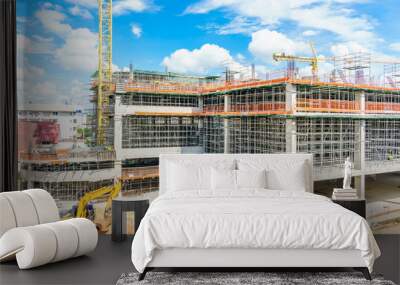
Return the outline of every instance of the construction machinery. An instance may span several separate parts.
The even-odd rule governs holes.
[[[97,121],[96,142],[98,146],[106,145],[106,137],[105,130],[108,126],[110,121],[108,112],[110,91],[112,90],[112,0],[98,0],[99,28],[98,59],[97,100],[97,106],[96,110],[97,114]]]
[[[289,73],[288,76],[293,78],[295,66],[294,62],[302,62],[309,63],[311,66],[311,70],[313,79],[317,80],[318,78],[318,61],[319,61],[313,42],[309,42],[310,46],[313,56],[311,57],[289,55],[287,55],[284,53],[273,53],[273,59],[278,62],[279,61],[287,61],[288,63],[288,71]]]
[[[62,218],[78,217],[87,218],[94,220],[94,208],[91,202],[97,200],[107,197],[105,205],[104,210],[103,218],[101,222],[97,222],[96,225],[99,231],[103,232],[107,232],[111,223],[111,213],[112,199],[118,196],[121,191],[122,183],[119,179],[114,185],[106,186],[100,188],[90,192],[85,193],[80,199],[77,205],[73,207],[71,211],[66,215]]]

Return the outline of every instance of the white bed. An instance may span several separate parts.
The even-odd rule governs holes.
[[[332,202],[328,198],[313,194],[312,165],[312,155],[306,154],[211,154],[189,155],[160,155],[160,196],[153,202],[141,223],[132,244],[132,261],[137,270],[142,273],[139,279],[143,279],[147,270],[157,267],[295,267],[354,267],[362,270],[366,278],[370,278],[374,260],[381,255],[367,222],[360,216]],[[261,173],[268,183],[262,188],[257,184]],[[229,176],[235,174],[235,187],[229,185]],[[190,176],[190,170],[197,169],[196,176]],[[208,170],[211,165],[213,169],[210,177]]]

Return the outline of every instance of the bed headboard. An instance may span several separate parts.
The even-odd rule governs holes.
[[[281,161],[282,159],[287,160],[292,158],[296,160],[296,161],[303,160],[306,168],[306,185],[307,183],[306,191],[313,193],[313,159],[312,154],[295,154],[161,154],[159,162],[159,176],[160,194],[163,194],[166,190],[167,181],[168,177],[167,172],[167,165],[169,161],[196,161],[201,162],[203,161],[208,163],[211,165],[221,159],[225,160],[230,159],[233,161],[237,159],[251,160],[258,159],[263,159],[268,160],[268,163],[274,163],[274,161]]]

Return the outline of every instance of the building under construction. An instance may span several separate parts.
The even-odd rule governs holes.
[[[85,193],[121,180],[123,193],[140,194],[158,189],[158,158],[161,153],[282,153],[308,152],[314,155],[314,181],[342,178],[342,165],[346,157],[350,156],[355,166],[353,173],[360,195],[364,196],[365,175],[400,171],[400,86],[395,66],[391,69],[394,73],[386,73],[384,81],[379,83],[372,82],[368,75],[369,63],[348,59],[344,62],[353,62],[352,66],[344,64],[326,77],[305,77],[289,70],[269,74],[267,79],[250,78],[246,80],[235,80],[232,75],[202,77],[182,75],[168,72],[155,72],[135,70],[113,73],[112,80],[103,91],[102,107],[98,108],[98,79],[93,77],[93,94],[91,99],[95,107],[92,115],[88,119],[88,124],[93,127],[93,147],[89,149],[58,150],[48,153],[21,154],[20,161],[22,181],[26,187],[40,187],[49,190],[55,198],[63,200],[77,200]],[[103,143],[98,146],[100,133]],[[99,111],[102,119],[99,127]]]
[[[99,0],[99,58],[98,71],[93,75],[91,101],[94,107],[87,123],[93,130],[91,149],[77,149],[64,152],[56,151],[50,154],[30,153],[27,158],[20,158],[22,183],[28,187],[39,187],[47,189],[56,199],[76,201],[86,193],[121,181],[121,193],[135,195],[158,190],[158,157],[162,153],[312,153],[314,157],[314,181],[342,178],[342,163],[349,156],[354,162],[354,183],[361,197],[365,197],[365,176],[382,173],[400,171],[400,64],[376,62],[367,54],[360,53],[329,59],[318,58],[313,48],[313,57],[302,57],[274,54],[274,60],[287,61],[287,70],[267,73],[263,79],[255,77],[254,65],[250,76],[243,76],[227,69],[223,76],[191,76],[173,73],[136,70],[112,72],[112,0]],[[331,72],[325,76],[318,73],[318,63],[322,60],[329,60],[333,63]],[[296,61],[311,64],[311,75],[302,75],[296,67]],[[371,72],[371,66],[376,64],[382,66],[382,75],[376,78]]]
[[[369,75],[370,62],[362,61],[355,57],[343,59],[343,66],[334,70],[327,78],[302,77],[295,72],[284,71],[269,75],[267,79],[229,80],[225,77],[194,77],[175,74],[141,71],[122,72],[114,73],[108,99],[107,125],[103,125],[106,143],[115,151],[117,173],[121,173],[124,183],[123,192],[134,188],[141,192],[157,189],[157,159],[160,153],[286,153],[305,152],[314,154],[314,177],[315,181],[342,178],[342,165],[347,156],[352,158],[355,168],[353,172],[356,186],[363,198],[365,175],[400,171],[400,85],[396,82],[397,74],[386,74],[383,84],[373,83]],[[95,93],[93,103],[97,100]]]

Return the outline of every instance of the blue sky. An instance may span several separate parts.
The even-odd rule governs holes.
[[[137,69],[166,70],[194,74],[220,74],[226,65],[247,75],[250,64],[255,63],[258,77],[263,77],[268,70],[281,68],[285,65],[272,62],[272,52],[282,52],[301,55],[310,55],[309,41],[314,42],[320,56],[339,56],[350,52],[365,51],[380,59],[390,60],[400,57],[400,22],[398,18],[400,11],[399,0],[254,0],[250,1],[228,0],[169,1],[153,0],[114,0],[113,31],[113,62],[116,69],[124,69],[131,63]],[[73,103],[87,108],[88,102],[90,75],[96,70],[97,58],[97,0],[80,0],[36,1],[19,0],[17,4],[18,24],[18,90],[20,103]],[[321,66],[321,72],[328,72],[332,65],[324,62]],[[307,74],[308,66],[301,66]]]

